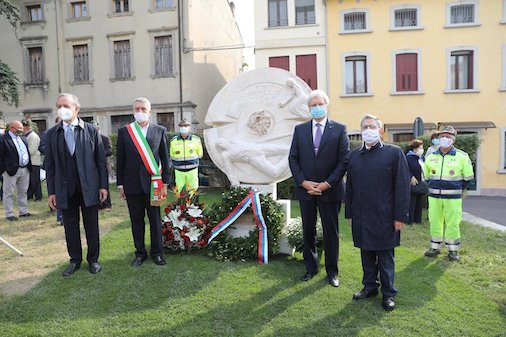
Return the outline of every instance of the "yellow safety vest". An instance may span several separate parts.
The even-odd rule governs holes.
[[[169,152],[174,168],[180,170],[189,170],[199,166],[199,160],[203,154],[203,150],[201,141],[199,137],[190,133],[186,139],[184,139],[179,135],[173,137],[170,142],[170,150]]]

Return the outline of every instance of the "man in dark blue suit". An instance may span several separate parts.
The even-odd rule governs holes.
[[[149,218],[151,243],[150,254],[154,263],[161,266],[166,264],[163,254],[160,211],[159,202],[152,197],[156,194],[152,181],[157,176],[162,194],[166,192],[170,177],[169,162],[166,128],[149,122],[149,117],[151,113],[151,103],[145,98],[141,97],[134,100],[133,107],[135,122],[128,125],[118,130],[116,175],[119,194],[122,199],[126,200],[129,211],[135,248],[136,248],[135,257],[130,266],[140,267],[147,258],[147,252],[144,241],[145,231],[144,217],[146,212]],[[159,168],[159,175],[149,171],[152,166]]]
[[[348,161],[349,147],[347,134],[345,126],[327,118],[329,101],[328,97],[322,90],[314,90],[309,94],[308,103],[312,120],[296,126],[289,155],[289,164],[296,186],[296,198],[299,200],[303,225],[303,236],[304,242],[303,255],[306,268],[306,272],[301,279],[306,282],[318,273],[319,260],[316,245],[316,228],[317,210],[319,212],[323,228],[325,256],[325,267],[329,283],[335,287],[339,287],[338,270],[339,240],[338,235],[338,217],[344,192],[343,186],[341,181],[346,171]]]
[[[54,210],[61,209],[62,213],[68,252],[70,257],[70,265],[63,273],[64,278],[70,276],[80,267],[82,260],[82,248],[80,232],[80,210],[82,215],[88,248],[87,258],[90,273],[96,274],[102,269],[98,262],[99,254],[99,240],[98,203],[104,201],[107,196],[108,181],[107,176],[106,159],[102,140],[95,126],[82,120],[78,116],[80,106],[77,96],[63,92],[57,97],[56,106],[61,122],[48,130],[45,136],[44,166],[47,176],[48,203],[50,208]]]

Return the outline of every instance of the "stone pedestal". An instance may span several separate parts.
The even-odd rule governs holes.
[[[251,188],[254,190],[256,190],[265,195],[270,194],[271,194],[271,196],[275,201],[277,198],[277,185],[276,183],[270,184],[246,184],[242,183],[241,182],[240,187],[247,188]]]

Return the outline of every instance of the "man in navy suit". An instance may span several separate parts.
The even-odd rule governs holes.
[[[349,147],[347,134],[345,126],[327,118],[328,112],[329,98],[322,90],[314,90],[309,94],[308,103],[312,120],[296,126],[289,155],[289,164],[296,186],[296,198],[299,200],[303,225],[303,234],[304,244],[303,253],[306,271],[300,280],[307,281],[317,274],[319,262],[316,246],[316,228],[317,210],[319,212],[323,228],[325,256],[325,267],[329,283],[335,287],[339,287],[338,272],[338,257],[339,249],[338,226],[338,217],[344,192],[343,186],[341,181],[346,171],[349,153]]]
[[[15,187],[17,190],[17,199],[19,210],[19,217],[27,217],[31,215],[28,211],[27,204],[27,191],[30,179],[30,172],[32,167],[27,140],[24,134],[23,126],[21,122],[14,120],[9,125],[9,131],[4,134],[0,137],[0,174],[3,178],[3,200],[6,219],[10,221],[16,221],[18,218],[14,214],[14,199],[13,195]]]
[[[135,267],[139,267],[147,258],[147,252],[144,241],[145,231],[144,217],[146,212],[149,218],[151,243],[150,254],[155,264],[160,265],[166,264],[163,254],[160,210],[160,206],[153,206],[151,198],[152,180],[154,175],[149,172],[145,161],[153,160],[153,165],[161,168],[161,181],[164,185],[159,187],[166,190],[170,178],[168,150],[166,132],[166,128],[149,122],[149,118],[151,111],[151,103],[145,98],[141,97],[134,100],[133,107],[135,122],[118,130],[117,153],[117,182],[120,198],[126,199],[131,221],[134,243],[136,250],[134,259],[130,264]],[[139,147],[140,143],[147,145],[147,147]],[[141,155],[147,150],[147,156]]]

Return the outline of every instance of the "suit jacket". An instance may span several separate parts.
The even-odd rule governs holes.
[[[289,155],[289,164],[296,186],[296,198],[300,200],[309,200],[312,198],[301,185],[304,180],[319,182],[327,181],[332,187],[325,191],[320,198],[325,201],[338,201],[343,199],[344,189],[341,181],[346,171],[349,153],[349,146],[347,134],[345,126],[332,120],[328,119],[322,137],[317,156],[314,150],[312,130],[312,120],[296,126],[293,137]]]
[[[112,150],[112,146],[110,138],[108,136],[101,134],[102,141],[104,146],[105,152],[106,157],[108,157],[112,155],[113,154]]]
[[[4,135],[0,136],[0,175],[6,171],[10,176],[14,176],[16,174],[19,167],[19,155],[15,144],[7,130]],[[25,136],[20,136],[21,140],[22,140],[26,147],[29,159],[27,167],[30,172],[32,169],[31,158],[28,149],[28,144],[27,140]]]
[[[130,195],[149,194],[151,186],[151,176],[148,172],[130,136],[126,127],[124,127],[118,130],[116,165],[117,185],[123,186],[125,194]],[[169,161],[166,131],[166,127],[150,123],[147,130],[146,139],[152,151],[157,164],[161,164],[162,178],[164,184],[169,184],[170,180]]]
[[[75,153],[80,185],[85,205],[89,207],[98,203],[99,199],[99,189],[104,189],[108,188],[108,179],[105,152],[100,135],[96,127],[92,124],[79,119],[79,122],[73,131],[76,132]],[[68,209],[67,180],[65,157],[66,145],[64,138],[64,134],[63,121],[56,125],[47,131],[44,137],[45,149],[44,167],[46,171],[48,195],[56,194],[57,208],[62,209]]]
[[[27,140],[28,144],[28,148],[30,155],[30,159],[32,163],[33,166],[41,166],[41,154],[38,148],[40,144],[40,138],[33,130],[26,134],[25,136]]]

